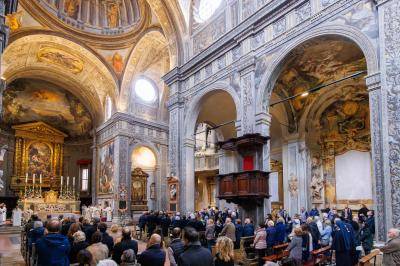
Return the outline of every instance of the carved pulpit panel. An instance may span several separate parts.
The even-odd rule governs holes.
[[[135,168],[131,173],[131,203],[134,210],[139,209],[143,209],[145,206],[147,209],[147,182],[149,175],[146,173],[140,168]]]

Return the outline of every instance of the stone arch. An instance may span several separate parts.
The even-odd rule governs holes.
[[[329,36],[338,36],[346,38],[354,42],[361,50],[366,58],[368,75],[371,75],[379,72],[379,62],[376,49],[369,38],[358,29],[348,25],[329,25],[325,26],[322,26],[309,31],[289,42],[289,44],[284,46],[275,57],[266,69],[268,69],[261,79],[260,86],[261,89],[257,92],[256,114],[264,112],[268,110],[268,105],[270,97],[276,81],[283,68],[283,63],[290,52],[303,43],[316,37]]]
[[[124,71],[121,83],[121,89],[117,107],[118,111],[128,111],[131,99],[130,95],[132,82],[136,77],[137,72],[144,63],[143,62],[144,59],[148,54],[152,47],[159,47],[163,45],[167,47],[167,39],[163,34],[160,28],[155,27],[146,32],[140,39],[131,52],[127,61],[125,70]],[[155,86],[165,94],[165,92],[159,86]],[[146,76],[142,72],[140,76]],[[166,98],[161,95],[160,99]],[[159,49],[163,50],[163,46]],[[148,79],[152,79],[151,77],[147,77]],[[167,60],[170,60],[169,56]],[[160,73],[162,75],[166,73]]]
[[[140,147],[145,147],[151,150],[155,156],[156,162],[155,169],[158,169],[160,165],[161,156],[160,152],[154,144],[146,140],[141,139],[129,146],[129,166],[131,166],[133,162],[132,161],[132,154],[134,151],[136,149]]]
[[[235,90],[228,84],[224,82],[216,82],[205,88],[187,103],[185,112],[187,115],[185,119],[185,129],[184,133],[185,139],[192,139],[193,137],[192,135],[195,130],[196,123],[198,116],[200,112],[201,102],[204,96],[208,95],[210,93],[217,91],[223,91],[228,93],[232,98],[234,102],[236,110],[236,120],[240,120],[241,116],[240,107],[240,99]]]
[[[41,34],[32,34],[16,39],[8,46],[3,55],[2,60],[2,75],[9,83],[18,78],[38,78],[55,83],[70,91],[87,104],[94,121],[97,126],[101,124],[104,120],[104,108],[103,103],[106,95],[110,95],[114,105],[115,100],[119,93],[117,84],[113,76],[105,64],[89,50],[70,40],[57,36]],[[42,48],[50,49],[51,53],[60,53],[73,58],[80,63],[80,68],[71,70],[68,66],[68,61],[57,62],[49,60],[45,61],[39,59],[38,55]],[[94,75],[95,79],[87,78]]]

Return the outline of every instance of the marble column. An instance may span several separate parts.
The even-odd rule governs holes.
[[[399,29],[400,21],[400,2],[397,0],[378,0],[379,37],[379,50],[381,73],[381,94],[382,98],[381,102],[382,112],[382,148],[383,170],[384,176],[382,185],[384,190],[376,191],[377,200],[384,203],[384,208],[386,220],[384,229],[378,226],[378,231],[379,239],[385,239],[384,233],[391,227],[400,227],[400,189],[400,153],[400,118],[399,114],[400,106],[400,60],[399,56],[400,52],[400,33]],[[374,98],[379,98],[379,92],[373,93]]]
[[[284,181],[283,179],[284,187],[284,206],[288,211],[290,215],[292,215],[299,212],[301,207],[308,207],[308,193],[307,170],[307,152],[304,140],[289,140],[287,144],[283,146],[283,152],[282,156],[283,166],[283,173]]]

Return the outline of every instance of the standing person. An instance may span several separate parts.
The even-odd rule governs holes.
[[[385,246],[381,247],[380,250],[383,254],[383,264],[381,265],[390,266],[396,266],[400,265],[400,242],[399,233],[400,233],[399,229],[391,228],[388,232],[388,241]]]
[[[373,210],[369,210],[367,213],[367,218],[365,222],[368,226],[370,229],[372,234],[374,235],[375,233],[375,227],[374,212]]]
[[[162,235],[163,237],[167,237],[168,235],[168,230],[171,223],[171,220],[168,214],[166,213],[164,213],[161,218],[160,224],[161,222]]]
[[[172,239],[169,246],[167,250],[168,256],[171,266],[175,266],[179,265],[177,263],[180,256],[183,253],[184,249],[184,244],[182,240],[181,239],[181,230],[179,227],[175,227],[172,231],[171,237]]]
[[[236,219],[236,223],[234,224],[235,228],[235,238],[236,240],[234,245],[234,249],[239,249],[240,247],[240,240],[243,235],[243,227],[240,219]]]
[[[321,236],[321,246],[326,247],[324,246],[329,246],[332,234],[333,229],[332,231],[331,221],[327,219],[324,223],[324,227]]]
[[[319,243],[321,236],[318,226],[315,220],[314,221],[312,217],[310,217],[307,219],[308,229],[311,234],[312,238],[312,244],[313,248],[311,251],[319,248]],[[319,220],[319,216],[317,219]]]
[[[283,207],[284,206],[280,206],[279,209],[278,213],[280,217],[282,217],[285,221],[286,222],[288,217],[288,213],[287,212]]]
[[[342,217],[343,217],[345,222],[348,223],[352,220],[352,211],[347,204],[344,209],[342,211]]]
[[[98,225],[98,229],[102,235],[102,239],[101,242],[107,246],[109,251],[109,256],[111,255],[114,245],[114,239],[106,232],[107,230],[107,224],[105,223],[101,223]]]
[[[276,229],[272,220],[271,220],[267,222],[266,234],[267,250],[266,252],[267,256],[273,255],[273,246],[275,246],[276,242]]]
[[[235,232],[236,230],[235,225],[232,223],[231,218],[227,217],[225,221],[225,224],[220,234],[220,236],[226,236],[232,240],[235,244],[236,238]]]
[[[309,216],[309,215],[305,207],[302,207],[300,213],[300,218],[303,224],[304,223],[305,223],[307,219]]]
[[[85,235],[82,231],[78,231],[73,234],[73,242],[69,255],[69,259],[71,264],[77,263],[78,261],[77,255],[81,250],[85,250],[89,245],[86,241],[86,239]]]
[[[336,260],[336,265],[345,266],[353,266],[356,264],[355,247],[355,241],[352,228],[344,223],[340,219],[336,219],[333,234],[332,249],[335,250]]]
[[[0,226],[5,224],[6,222],[6,211],[7,211],[6,207],[4,203],[1,203],[0,206]]]
[[[145,210],[139,218],[138,224],[140,232],[140,238],[142,241],[142,235],[144,231],[145,233],[145,229],[147,218],[147,213]]]
[[[215,225],[213,219],[208,219],[206,228],[205,235],[207,242],[207,246],[210,251],[211,251],[211,247],[215,245]]]
[[[369,210],[365,204],[361,204],[361,207],[358,212],[359,221],[365,221],[367,217],[367,214]]]
[[[199,233],[192,227],[185,227],[183,236],[183,240],[185,244],[185,248],[184,251],[179,258],[178,265],[181,266],[214,266],[213,259],[211,252],[207,249],[202,247],[199,240]]]
[[[92,255],[93,257],[92,266],[96,266],[101,260],[107,259],[109,255],[109,251],[107,246],[101,242],[102,240],[102,235],[101,233],[97,231],[92,236],[92,244],[86,248]]]
[[[265,255],[267,244],[266,240],[267,234],[265,228],[265,226],[263,222],[260,222],[259,225],[258,229],[256,230],[255,235],[254,242],[253,242],[256,253],[258,257],[258,260],[259,266],[262,266],[264,263],[263,259],[262,259]]]
[[[47,234],[39,239],[36,244],[36,248],[38,256],[38,266],[58,265],[59,266],[69,266],[69,257],[70,245],[67,237],[61,234],[60,233],[60,222],[57,220],[51,220],[47,225]]]
[[[276,244],[283,244],[285,242],[286,232],[286,226],[283,218],[278,218],[275,228],[276,230]]]
[[[22,212],[23,211],[19,208],[18,204],[14,210],[13,209],[12,216],[12,226],[21,226]]]
[[[308,224],[302,224],[301,227],[302,233],[303,231],[302,242],[303,251],[302,254],[302,261],[304,262],[308,262],[310,259],[310,255],[312,250],[313,252],[313,240],[311,232],[310,234],[310,229]]]
[[[150,238],[145,251],[142,252],[138,260],[138,264],[139,262],[141,266],[164,266],[166,258],[166,255],[164,251],[161,247],[160,245],[162,240],[160,235],[156,234],[152,234]]]
[[[288,262],[295,266],[301,266],[302,262],[302,256],[303,244],[302,246],[303,240],[303,232],[301,228],[295,228],[294,231],[294,235],[287,249],[288,252],[289,250],[289,255]]]
[[[129,228],[125,226],[122,230],[122,238],[120,242],[116,244],[115,245],[113,251],[112,258],[116,263],[120,264],[121,262],[121,258],[122,254],[125,250],[130,249],[134,250],[136,256],[138,252],[138,244],[136,240],[131,239],[131,232]]]
[[[254,236],[254,226],[251,221],[250,218],[245,218],[243,229],[243,237]]]
[[[372,231],[370,227],[371,226],[366,223],[364,223],[360,231],[360,240],[362,244],[363,250],[364,248],[365,255],[368,255],[371,251],[373,247],[373,236]]]
[[[319,212],[317,208],[316,207],[315,205],[310,211],[309,214],[310,217],[319,216]]]
[[[234,246],[232,240],[227,237],[222,236],[224,237],[220,237],[217,239],[216,248],[216,253],[214,261],[215,266],[234,266]]]
[[[109,235],[113,238],[114,246],[118,241],[119,243],[119,241],[121,237],[121,233],[117,224],[112,224],[110,228],[110,232]]]

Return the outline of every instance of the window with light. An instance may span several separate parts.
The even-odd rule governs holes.
[[[89,168],[87,167],[82,167],[81,170],[81,191],[88,191],[89,183]]]
[[[147,103],[154,103],[157,98],[157,93],[156,89],[152,83],[148,80],[143,78],[139,79],[135,82],[134,90],[136,95],[143,101]]]
[[[213,15],[220,5],[222,1],[223,0],[200,0],[198,7],[197,21],[200,22],[204,22],[210,18]]]

